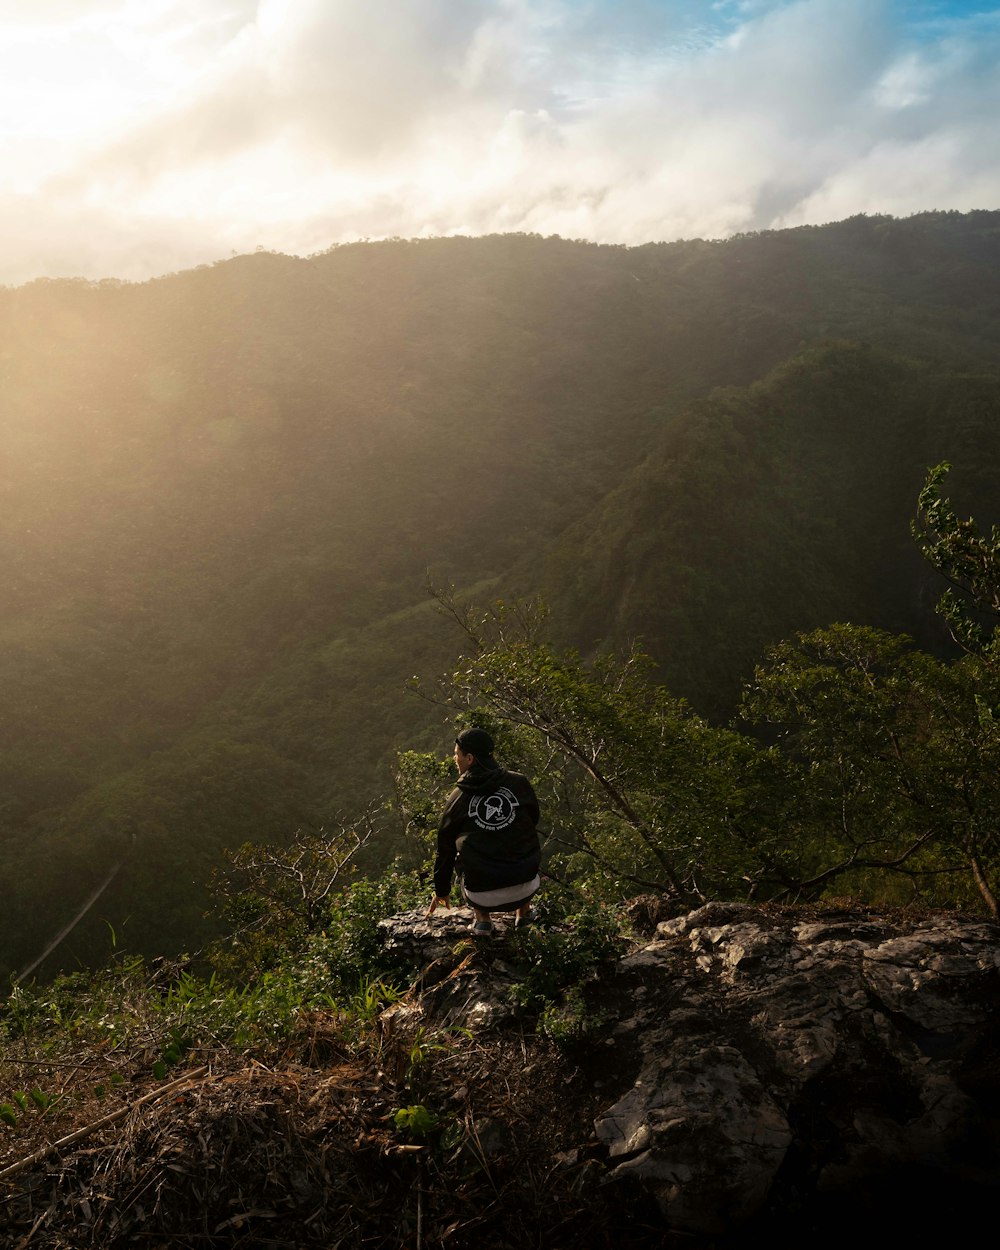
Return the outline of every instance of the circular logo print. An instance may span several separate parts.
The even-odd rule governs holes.
[[[504,787],[495,793],[487,795],[477,795],[472,798],[469,807],[469,815],[480,828],[494,831],[503,829],[514,822],[518,801],[508,788]]]

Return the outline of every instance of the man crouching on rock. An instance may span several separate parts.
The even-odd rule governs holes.
[[[484,729],[473,728],[462,731],[455,740],[454,759],[459,772],[457,784],[447,801],[439,824],[434,875],[435,895],[426,914],[431,916],[439,905],[447,907],[456,865],[461,879],[463,895],[475,912],[474,935],[486,937],[492,933],[491,911],[516,911],[516,928],[532,922],[531,898],[539,888],[540,845],[537,830],[540,809],[531,783],[524,775],[502,769],[493,756],[494,742]]]

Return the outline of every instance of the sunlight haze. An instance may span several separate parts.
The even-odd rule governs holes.
[[[628,244],[829,221],[852,214],[997,207],[999,200],[1000,7],[964,3],[895,3],[890,0],[721,0],[710,4],[672,0],[258,0],[38,0],[0,5],[0,282],[15,284],[40,276],[143,278],[260,247],[302,255],[353,239],[521,231]]]

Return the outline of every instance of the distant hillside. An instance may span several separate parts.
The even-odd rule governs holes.
[[[394,748],[439,741],[434,712],[402,692],[407,675],[447,667],[456,641],[426,602],[426,579],[544,594],[554,603],[558,626],[583,648],[641,633],[677,689],[720,714],[764,644],[794,629],[845,617],[922,629],[925,576],[908,545],[905,526],[926,464],[947,454],[972,510],[998,498],[995,361],[1000,344],[1000,212],[852,219],[834,226],[628,249],[522,236],[351,245],[305,260],[262,253],[142,284],[43,282],[0,292],[0,411],[3,415],[0,665],[8,695],[0,725],[4,794],[0,840],[16,893],[0,924],[0,962],[23,963],[123,856],[128,860],[100,908],[147,951],[200,941],[204,880],[221,847],[352,812],[388,786]],[[810,348],[836,339],[869,345]]]
[[[950,484],[965,508],[982,518],[1000,518],[1000,382],[995,375],[951,372],[857,345],[833,344],[805,351],[748,388],[717,390],[667,427],[644,462],[548,547],[525,558],[511,583],[522,592],[542,585],[566,641],[622,646],[638,635],[659,663],[665,683],[703,710],[728,718],[735,706],[740,685],[768,648],[784,637],[840,619],[911,634],[932,651],[945,645],[945,631],[932,612],[941,586],[917,552],[908,528],[927,468],[949,457],[957,467]]]

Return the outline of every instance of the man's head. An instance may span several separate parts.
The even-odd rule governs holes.
[[[484,729],[471,728],[462,731],[456,738],[454,756],[459,772],[464,774],[476,761],[487,767],[498,767],[493,757],[494,743],[492,738]]]

